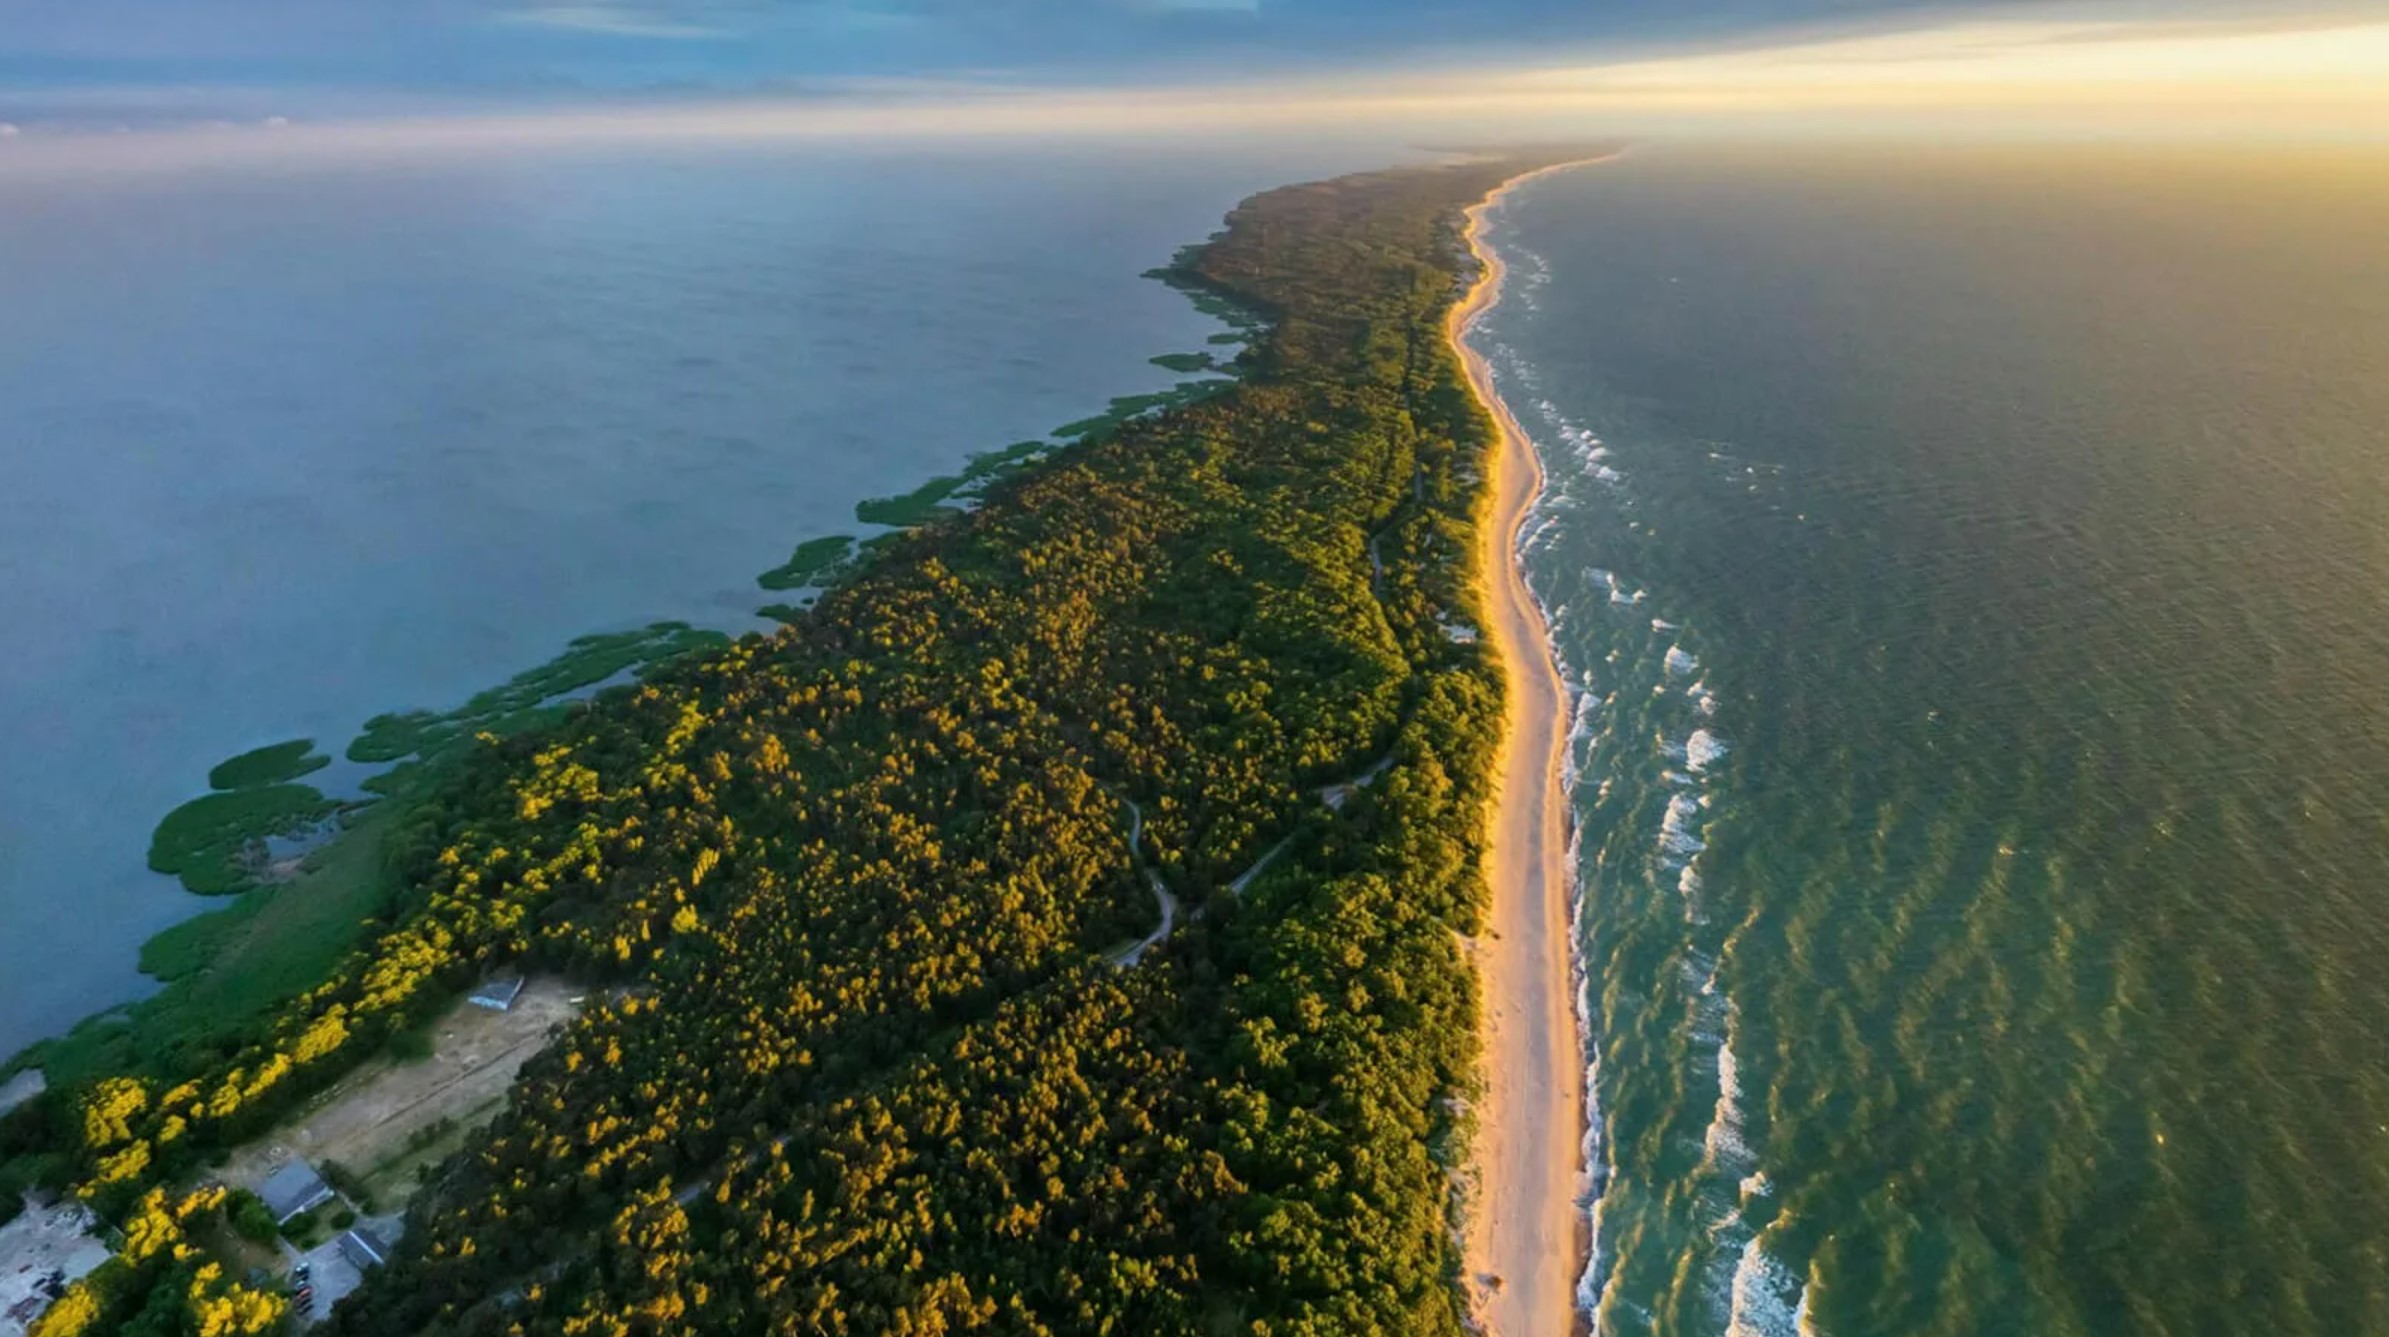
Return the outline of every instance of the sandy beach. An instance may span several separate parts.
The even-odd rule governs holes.
[[[1485,615],[1506,669],[1507,713],[1488,861],[1492,898],[1487,930],[1474,947],[1481,989],[1485,1088],[1476,1110],[1475,1181],[1466,1242],[1470,1288],[1478,1319],[1496,1337],[1547,1337],[1575,1329],[1574,1292],[1587,1244],[1576,1203],[1583,1158],[1582,1046],[1570,997],[1571,957],[1562,756],[1568,701],[1551,656],[1542,613],[1527,589],[1516,552],[1521,524],[1544,485],[1540,463],[1510,411],[1494,391],[1490,367],[1463,339],[1472,321],[1499,301],[1504,266],[1481,238],[1485,213],[1524,180],[1583,164],[1569,163],[1513,178],[1469,211],[1468,242],[1483,267],[1478,283],[1452,313],[1448,332],[1473,388],[1499,425],[1501,439],[1489,476],[1492,506],[1482,530]]]

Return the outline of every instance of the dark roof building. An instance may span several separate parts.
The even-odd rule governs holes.
[[[304,1160],[293,1162],[271,1175],[256,1191],[278,1224],[283,1223],[333,1198],[335,1192]]]
[[[337,1243],[344,1257],[361,1272],[384,1264],[388,1255],[388,1247],[367,1229],[359,1228],[344,1233]]]

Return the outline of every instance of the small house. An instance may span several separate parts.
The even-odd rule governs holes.
[[[501,1013],[509,1011],[526,984],[521,976],[486,982],[470,995],[468,1001],[476,1006]]]
[[[334,1198],[334,1191],[307,1162],[300,1160],[291,1163],[267,1178],[257,1190],[257,1195],[265,1204],[278,1224],[282,1224]]]

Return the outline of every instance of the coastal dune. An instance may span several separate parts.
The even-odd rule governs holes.
[[[1493,387],[1490,366],[1464,339],[1473,321],[1498,302],[1505,269],[1482,236],[1485,214],[1523,181],[1583,163],[1568,163],[1513,177],[1468,212],[1467,242],[1481,265],[1479,280],[1452,313],[1447,333],[1472,387],[1500,429],[1488,479],[1491,507],[1481,531],[1484,610],[1507,677],[1507,712],[1488,853],[1491,906],[1486,931],[1473,948],[1481,989],[1485,1087],[1476,1110],[1475,1189],[1466,1240],[1470,1292],[1478,1322],[1497,1337],[1546,1337],[1576,1328],[1573,1292],[1588,1243],[1576,1202],[1583,1161],[1582,1045],[1569,995],[1571,962],[1562,766],[1566,694],[1552,658],[1542,614],[1525,583],[1516,552],[1520,528],[1544,483],[1534,449]]]

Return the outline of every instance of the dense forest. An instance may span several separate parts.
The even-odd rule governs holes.
[[[1178,258],[1171,281],[1265,317],[1231,384],[1110,423],[988,487],[973,510],[932,507],[774,635],[693,650],[526,733],[485,733],[406,787],[381,834],[400,892],[377,937],[240,1047],[196,1047],[37,1101],[0,1126],[0,1153],[37,1158],[125,1231],[119,1256],[54,1309],[39,1334],[267,1331],[284,1321],[278,1296],[229,1278],[187,1239],[224,1196],[200,1186],[209,1152],[241,1142],[501,966],[560,971],[592,986],[591,1007],[521,1075],[505,1113],[416,1198],[401,1248],[333,1318],[339,1334],[1459,1332],[1454,1190],[1477,1034],[1461,939],[1479,919],[1478,853],[1500,710],[1498,669],[1472,635],[1477,480],[1492,434],[1444,340],[1444,319],[1471,274],[1459,214],[1502,179],[1550,158],[1486,158],[1279,189],[1241,204],[1218,236]]]

